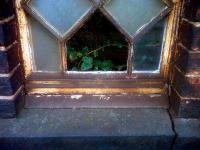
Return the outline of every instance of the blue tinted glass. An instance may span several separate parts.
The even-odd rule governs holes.
[[[134,54],[134,67],[135,71],[154,71],[159,69],[159,66],[161,57],[162,49],[163,37],[165,26],[165,20],[163,20],[155,25],[152,29],[143,36],[140,40],[136,42]]]
[[[47,0],[49,1],[41,0],[31,0],[29,4],[32,9],[33,9],[43,18],[51,25],[61,34],[63,34],[69,30],[74,24],[79,19],[91,8],[91,3],[87,0]]]
[[[154,17],[158,16],[166,7],[166,5],[161,1],[163,0],[110,0],[108,4],[105,6],[108,11],[120,25],[121,26],[132,36],[136,34],[139,30],[141,28],[146,24],[151,21]]]

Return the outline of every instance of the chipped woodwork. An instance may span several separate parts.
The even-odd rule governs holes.
[[[165,0],[165,3],[167,3],[169,7],[169,8],[164,11],[153,21],[152,21],[150,26],[149,27],[159,20],[164,16],[172,9],[169,19],[166,32],[166,41],[164,45],[163,56],[162,62],[161,65],[161,74],[147,73],[136,73],[132,74],[132,69],[133,69],[132,65],[133,53],[133,39],[127,36],[127,39],[129,39],[130,45],[129,56],[128,63],[129,65],[127,73],[113,74],[108,74],[104,73],[97,75],[92,74],[88,73],[80,74],[72,74],[68,73],[61,77],[67,78],[71,78],[73,76],[74,79],[80,78],[84,80],[88,78],[94,79],[96,80],[100,79],[101,80],[105,78],[106,80],[115,78],[118,79],[123,79],[130,78],[134,80],[136,78],[150,78],[156,79],[165,77],[167,83],[169,68],[169,64],[171,52],[172,47],[175,40],[176,34],[174,34],[176,30],[180,12],[180,7],[176,1]],[[16,2],[19,26],[20,27],[21,39],[23,55],[25,72],[27,80],[33,74],[37,74],[32,72],[32,67],[34,62],[32,62],[32,55],[30,49],[30,45],[26,45],[31,41],[30,33],[29,33],[27,24],[26,15],[21,5],[21,0],[17,0]],[[106,17],[111,18],[106,12],[100,3],[98,4],[94,1],[96,5],[95,4],[93,8],[94,10],[90,12],[91,13],[99,7],[102,12]],[[66,62],[65,58],[63,56],[62,58],[62,67],[63,71],[66,66],[65,62]],[[65,45],[61,43],[62,46],[60,46],[61,52],[64,46]],[[144,92],[143,94],[148,94],[149,92],[145,93],[148,90],[142,90]],[[34,77],[42,75],[40,74],[42,73],[37,73],[39,74]],[[134,88],[134,91],[141,91],[136,89],[136,90]],[[161,88],[160,91],[163,91],[163,88]],[[61,93],[65,93],[61,90],[60,89]],[[51,77],[53,73],[49,74]],[[84,19],[82,23],[86,22],[85,21]],[[24,9],[27,9],[26,5]],[[74,30],[78,30],[78,27],[77,29],[75,28]],[[55,83],[58,80],[54,80]],[[114,24],[117,26],[115,22]],[[174,6],[172,4],[173,2]]]

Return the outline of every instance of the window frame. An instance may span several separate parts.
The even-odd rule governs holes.
[[[28,28],[26,16],[23,8],[25,8],[21,6],[21,0],[17,0],[16,2],[19,27],[20,31],[23,54],[25,73],[26,78],[27,92],[31,94],[67,94],[73,93],[73,91],[69,88],[68,84],[62,84],[61,88],[56,88],[57,84],[62,82],[73,81],[77,83],[81,83],[83,81],[88,81],[91,83],[95,80],[107,84],[107,82],[112,82],[116,85],[115,87],[106,87],[112,90],[105,92],[104,87],[97,86],[97,92],[93,91],[92,88],[85,86],[84,88],[80,88],[77,93],[90,94],[117,94],[124,93],[135,94],[133,93],[142,94],[165,94],[168,92],[168,88],[164,85],[168,82],[169,76],[170,66],[173,44],[176,39],[179,19],[180,14],[181,10],[181,2],[176,2],[173,7],[166,10],[165,12],[166,14],[171,10],[168,19],[166,27],[165,39],[163,48],[162,52],[160,73],[150,73],[138,72],[134,73],[132,70],[133,58],[133,40],[139,37],[142,32],[134,38],[127,38],[129,42],[129,49],[128,68],[127,73],[123,72],[118,73],[112,72],[103,72],[97,75],[93,73],[85,72],[83,77],[82,73],[64,72],[66,64],[65,65],[66,61],[64,57],[61,58],[63,63],[62,70],[63,72],[59,73],[51,72],[40,72],[34,73],[32,70],[32,63],[30,60],[31,56],[30,49],[29,45],[26,43],[30,41],[30,35],[27,34],[29,29]],[[62,39],[60,42],[61,55],[64,56],[65,43]],[[151,22],[147,28],[151,27],[156,22],[161,19],[163,14],[161,14]],[[69,36],[64,38],[65,41],[73,35],[73,33],[80,29],[81,25],[79,27],[77,26]],[[127,84],[127,82],[135,83],[142,86],[133,87],[130,88]],[[91,12],[86,18],[95,10],[102,4],[100,3],[94,6]],[[118,88],[119,86],[115,83],[122,83],[125,81],[125,83],[122,88]],[[103,13],[108,17],[111,17],[105,12],[103,7],[101,7]],[[147,83],[156,83],[156,86],[149,84]],[[85,92],[87,88],[91,92]],[[121,89],[116,92],[116,88]],[[48,83],[47,78],[50,78]],[[146,83],[146,85],[140,83]]]

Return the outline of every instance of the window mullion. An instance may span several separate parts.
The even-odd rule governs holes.
[[[65,72],[67,69],[67,64],[65,50],[66,49],[65,42],[64,43],[63,41],[59,43],[60,49],[61,58],[61,62],[60,67],[62,72]]]
[[[132,72],[134,67],[133,66],[134,51],[134,44],[133,43],[129,43],[128,46],[128,50],[129,48],[128,53],[127,68],[127,72],[129,77],[133,76],[132,75]]]

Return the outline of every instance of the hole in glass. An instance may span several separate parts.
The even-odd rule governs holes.
[[[68,71],[123,71],[127,70],[128,45],[124,37],[98,10],[93,15],[84,25],[67,43],[67,59]]]

